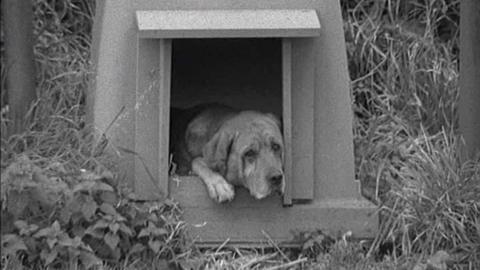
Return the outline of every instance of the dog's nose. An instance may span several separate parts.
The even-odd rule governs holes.
[[[273,174],[269,179],[270,183],[274,186],[280,186],[282,184],[283,176],[282,174],[278,173],[277,174]]]

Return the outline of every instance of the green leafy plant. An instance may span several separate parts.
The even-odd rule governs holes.
[[[90,241],[97,251],[98,249],[105,245],[108,247],[112,257],[118,260],[130,247],[130,237],[134,235],[132,231],[126,224],[126,218],[119,214],[113,206],[103,202],[98,208],[101,214],[94,224],[91,225],[86,229],[85,234],[94,238],[98,241]],[[104,251],[99,253],[106,253]]]
[[[82,241],[80,237],[76,236],[72,238],[61,228],[59,223],[56,221],[49,227],[43,228],[34,234],[33,238],[39,242],[37,249],[40,249],[40,258],[45,266],[48,266],[54,264],[63,265],[64,262],[73,261],[78,261],[88,268],[102,263],[98,257],[94,255],[92,249]]]
[[[295,237],[297,241],[301,243],[301,252],[306,256],[313,259],[317,256],[322,253],[328,253],[331,247],[335,243],[335,239],[329,235],[326,234],[320,230],[313,231],[309,231],[298,233]]]
[[[168,260],[175,260],[175,253],[184,248],[183,224],[180,220],[181,213],[175,203],[168,200],[161,202],[139,202],[129,199],[128,193],[124,195],[113,183],[113,174],[108,171],[95,173],[84,170],[67,174],[63,172],[48,176],[27,157],[22,156],[5,170],[2,179],[2,216],[12,217],[8,233],[2,233],[2,255],[18,258],[25,266],[40,265],[56,268],[62,268],[78,263],[87,269],[108,261],[115,262],[128,259],[132,256],[155,256]],[[54,179],[58,186],[43,185]],[[37,189],[41,185],[41,193],[37,194]],[[24,204],[18,205],[23,200]]]

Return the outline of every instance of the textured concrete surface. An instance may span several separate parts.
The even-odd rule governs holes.
[[[460,85],[459,105],[460,129],[467,144],[467,148],[471,155],[480,152],[480,44],[480,32],[478,28],[480,24],[480,1],[476,0],[464,0],[461,4],[460,9],[461,13],[460,20]]]
[[[140,37],[147,38],[188,38],[241,37],[277,37],[294,36],[298,37],[319,36],[320,24],[317,16],[315,10],[272,10],[268,9],[260,10],[233,10],[170,10],[166,11],[158,10],[137,11],[136,16]]]

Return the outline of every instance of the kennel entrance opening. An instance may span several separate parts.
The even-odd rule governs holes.
[[[172,39],[171,81],[171,107],[176,109],[171,111],[170,120],[170,147],[174,165],[176,178],[187,181],[188,169],[191,165],[185,160],[181,159],[181,153],[175,147],[183,134],[178,134],[179,130],[184,129],[186,124],[184,120],[178,117],[178,109],[191,108],[200,104],[218,104],[225,105],[242,110],[254,110],[266,113],[272,113],[282,119],[282,40],[277,38],[209,38],[205,39]]]
[[[171,194],[168,177],[169,123],[169,109],[171,105],[183,107],[200,103],[216,101],[242,109],[256,109],[262,111],[275,113],[282,116],[285,151],[285,171],[286,187],[283,203],[290,206],[292,199],[307,200],[313,199],[313,104],[314,82],[313,41],[310,37],[316,36],[320,27],[316,12],[312,10],[281,10],[209,11],[137,11],[137,22],[139,27],[137,53],[137,99],[145,98],[145,91],[151,91],[152,87],[158,90],[157,97],[153,99],[159,101],[143,105],[136,113],[136,124],[135,149],[144,155],[143,160],[135,160],[136,189],[143,194],[154,191],[148,178],[151,173],[145,170],[145,163],[158,170],[153,178],[158,175],[160,190],[168,190]],[[159,150],[152,149],[148,141],[154,140],[155,135],[159,138]],[[213,65],[202,69],[195,60]],[[236,63],[228,63],[217,54],[222,54]],[[144,131],[158,125],[158,131],[145,133]],[[296,153],[298,157],[294,166],[292,162]],[[191,25],[196,17],[200,23]],[[230,50],[245,50],[230,54]],[[291,140],[294,133],[299,137],[295,140]],[[303,109],[292,111],[292,106]],[[229,82],[228,77],[239,83]],[[221,91],[229,91],[227,95]],[[293,121],[297,117],[299,121]]]

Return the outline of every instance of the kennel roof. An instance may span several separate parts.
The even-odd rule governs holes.
[[[263,9],[259,10],[145,10],[136,12],[136,18],[140,38],[212,38],[283,37],[313,37],[319,35],[320,23],[316,11],[312,9],[284,9],[280,10]]]

